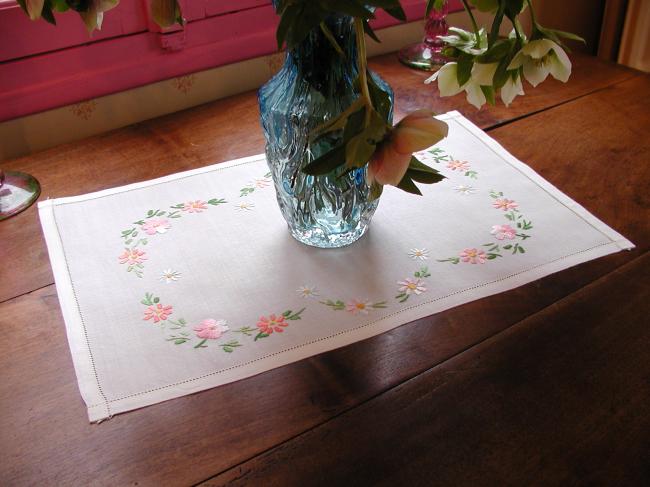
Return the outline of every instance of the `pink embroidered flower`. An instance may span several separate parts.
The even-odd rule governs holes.
[[[456,171],[456,170],[461,171],[465,171],[469,170],[470,167],[468,162],[466,161],[453,160],[447,163],[447,168]]]
[[[134,265],[142,263],[146,258],[147,260],[146,253],[135,248],[131,249],[125,248],[124,252],[118,257],[120,264],[124,264],[128,263],[130,265]]]
[[[459,255],[460,259],[464,262],[475,264],[482,264],[486,262],[487,257],[484,251],[473,248],[469,249],[464,249]]]
[[[270,183],[269,179],[265,178],[261,178],[263,179],[255,179],[254,184],[257,188],[261,189],[267,187]]]
[[[193,328],[196,333],[196,336],[203,339],[216,339],[220,338],[223,334],[229,330],[225,320],[206,319],[202,321],[199,325]]]
[[[145,311],[145,314],[143,320],[148,320],[152,319],[154,323],[166,320],[171,313],[172,315],[173,310],[172,306],[164,306],[161,304],[157,304],[148,307]]]
[[[153,235],[157,233],[165,233],[171,226],[167,219],[152,219],[145,222],[141,227],[143,231],[149,235]]]
[[[284,332],[283,328],[287,327],[288,325],[283,315],[277,316],[275,314],[271,314],[268,318],[264,316],[260,317],[257,326],[260,330],[260,332],[271,335],[275,331],[279,333]]]
[[[206,202],[201,200],[194,201],[190,201],[185,203],[181,211],[186,211],[190,213],[199,213],[208,208]]]
[[[493,225],[490,233],[495,236],[496,239],[500,240],[509,239],[511,240],[515,238],[516,234],[516,230],[509,225]]]
[[[397,283],[400,286],[398,290],[400,293],[420,295],[422,293],[427,291],[425,283],[420,279],[407,278]]]
[[[355,299],[349,301],[346,306],[346,310],[354,315],[361,314],[367,315],[369,311],[368,309],[372,303]]]
[[[502,209],[506,211],[510,209],[515,209],[519,206],[518,205],[514,200],[505,199],[504,197],[503,199],[499,198],[501,199],[496,199],[493,203],[493,207],[497,209]]]

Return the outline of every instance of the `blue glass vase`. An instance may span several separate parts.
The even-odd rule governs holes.
[[[342,134],[334,133],[315,142],[308,137],[313,129],[344,111],[360,95],[354,84],[358,74],[356,41],[353,19],[347,16],[331,16],[326,23],[345,55],[339,54],[320,29],[314,29],[303,42],[287,52],[284,65],[278,73],[260,89],[258,94],[262,124],[266,140],[266,156],[275,186],[278,203],[291,233],[298,241],[315,247],[334,248],[351,244],[365,233],[378,204],[378,198],[373,200],[366,178],[367,166],[348,173],[339,168],[325,175],[311,176],[301,171],[308,163],[340,143]],[[376,84],[390,95],[391,103],[389,122],[392,122],[393,91],[377,74],[370,73]]]

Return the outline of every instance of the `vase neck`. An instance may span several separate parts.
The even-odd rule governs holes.
[[[338,52],[320,28],[313,29],[304,40],[287,53],[287,63],[297,69],[301,76],[315,86],[325,84],[337,83],[345,79],[356,78],[357,66],[357,55],[356,38],[354,27],[353,18],[349,16],[332,16],[326,20],[325,24],[343,51],[343,56]]]

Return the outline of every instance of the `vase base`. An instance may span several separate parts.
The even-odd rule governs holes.
[[[435,71],[450,60],[444,56],[429,45],[425,43],[420,43],[404,47],[404,48],[399,51],[398,56],[399,61],[409,67],[427,71]]]
[[[319,229],[313,229],[301,231],[295,229],[289,228],[291,235],[300,242],[306,245],[319,248],[340,248],[350,245],[360,239],[367,232],[368,225],[362,225],[351,231],[339,233],[327,233]]]
[[[4,174],[4,182],[0,189],[0,222],[23,211],[32,205],[38,198],[41,190],[40,185],[34,177],[25,173],[13,171],[6,171]]]

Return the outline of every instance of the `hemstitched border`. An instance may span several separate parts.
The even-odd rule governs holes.
[[[51,207],[53,222],[56,230],[68,275],[72,292],[74,298],[75,304],[82,326],[82,328],[91,364],[92,372],[95,378],[98,390],[101,396],[104,400],[104,403],[95,405],[92,407],[104,406],[106,409],[108,417],[112,416],[109,403],[115,401],[109,401],[102,389],[96,369],[95,363],[85,322],[78,299],[71,271],[68,262],[67,256],[56,217],[55,207]]]

